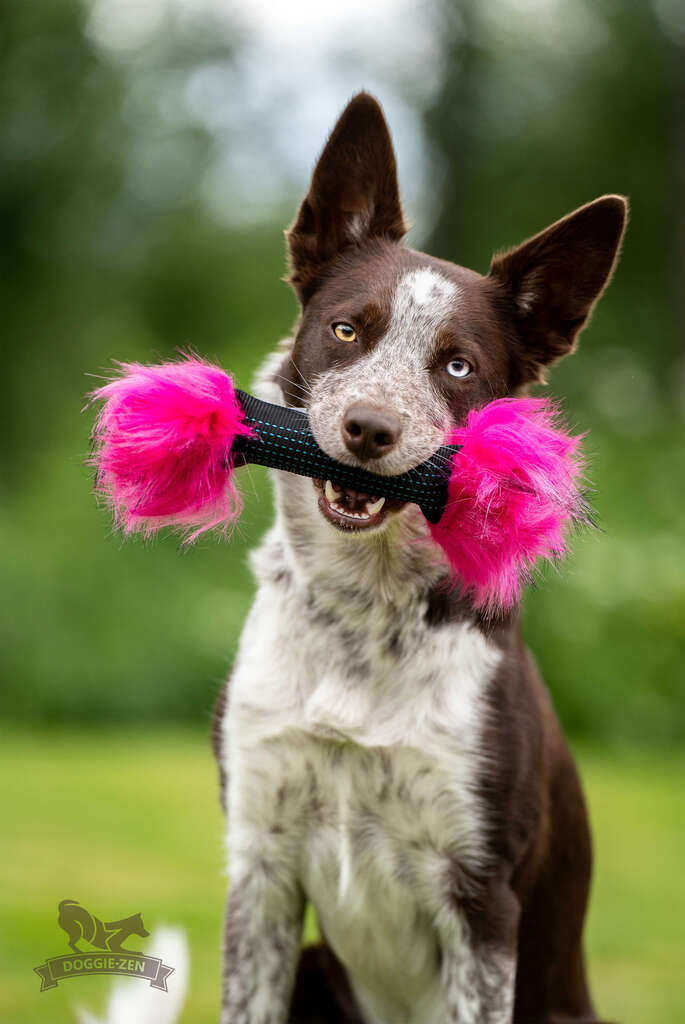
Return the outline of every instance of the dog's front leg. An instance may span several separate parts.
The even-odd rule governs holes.
[[[263,850],[248,859],[241,857],[239,864],[232,860],[231,877],[225,924],[223,990],[221,1024],[285,1024],[300,950],[304,901],[298,885],[282,871],[282,864],[268,857],[268,850]]]
[[[443,907],[439,915],[439,927],[443,957],[441,985],[444,1024],[511,1024],[514,1004],[516,964],[516,939],[519,915],[518,901],[507,885],[493,885],[475,901],[463,901]]]

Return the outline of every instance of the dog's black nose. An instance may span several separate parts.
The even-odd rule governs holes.
[[[361,404],[355,404],[348,409],[344,415],[341,430],[345,444],[349,451],[362,461],[379,458],[389,453],[398,442],[402,428],[401,420],[390,411],[377,409]]]

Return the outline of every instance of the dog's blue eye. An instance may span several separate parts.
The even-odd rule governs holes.
[[[456,358],[449,362],[446,367],[447,372],[452,376],[458,378],[464,378],[470,375],[472,371],[472,366],[467,360],[460,358]]]

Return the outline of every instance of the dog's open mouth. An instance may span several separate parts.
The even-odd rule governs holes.
[[[325,518],[339,529],[357,531],[373,528],[381,524],[389,514],[400,510],[407,503],[393,499],[388,499],[364,493],[335,483],[329,480],[325,481],[314,479],[314,486],[319,492],[319,507]]]

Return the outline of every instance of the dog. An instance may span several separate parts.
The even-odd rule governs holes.
[[[84,941],[99,949],[114,952],[138,952],[123,949],[122,945],[132,934],[146,939],[150,933],[145,929],[140,912],[125,919],[104,923],[76,901],[72,900],[62,900],[58,907],[58,925],[67,933],[69,947],[75,952],[82,952],[78,949],[77,942]]]
[[[485,620],[447,579],[445,565],[416,507],[274,471],[276,522],[251,560],[258,586],[230,679],[217,701],[213,733],[227,823],[230,879],[225,921],[221,1024],[566,1024],[596,1021],[583,959],[582,933],[591,873],[591,839],[577,771],[533,658],[522,641],[518,610]],[[613,272],[626,222],[626,199],[610,194],[585,205],[511,251],[496,255],[486,276],[407,248],[392,140],[377,100],[360,92],[343,111],[315,167],[310,188],[287,235],[291,283],[302,307],[296,333],[269,358],[258,380],[260,398],[307,409],[318,444],[336,460],[381,474],[398,474],[427,459],[468,412],[497,397],[520,394],[570,351]],[[302,951],[301,930],[306,903],[315,907],[323,939]]]

